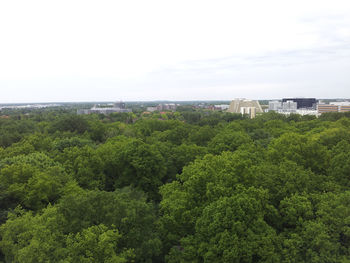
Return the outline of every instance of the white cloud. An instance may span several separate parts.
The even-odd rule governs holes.
[[[255,82],[260,81],[260,69],[256,69],[256,58],[261,57],[267,72],[273,70],[276,79],[281,79],[285,68],[279,68],[269,60],[263,59],[267,55],[302,50],[329,50],[350,44],[350,2],[338,0],[279,1],[271,0],[224,1],[220,0],[185,0],[169,1],[165,0],[95,1],[84,0],[38,1],[24,1],[14,0],[0,2],[0,90],[2,94],[2,101],[57,100],[84,100],[92,98],[111,100],[111,97],[141,99],[148,97],[153,98],[198,98],[197,90],[192,86],[201,87],[208,93],[199,94],[204,97],[218,97],[210,87],[223,85],[232,86],[243,85],[236,80],[237,73],[230,68],[234,65],[243,66],[251,79]],[[309,79],[295,68],[288,68],[300,74],[294,74],[300,86],[311,85]],[[269,79],[271,88],[277,85],[287,86],[294,80],[289,78],[284,81]],[[343,60],[333,64],[341,72],[350,64]],[[300,62],[301,57],[295,58],[288,56],[283,58],[286,64]],[[337,82],[337,78],[330,75],[326,78],[330,85]],[[330,56],[321,61],[325,65],[335,57]],[[249,90],[254,90],[254,86],[269,85],[268,84],[250,84]],[[324,74],[313,69],[306,67],[313,74]],[[350,80],[345,78],[342,85],[349,86]],[[256,88],[256,95],[263,96],[260,89]],[[237,58],[234,63],[227,58]],[[343,90],[343,96],[347,96],[347,91]],[[181,94],[186,88],[187,94]],[[220,71],[216,70],[219,65]]]

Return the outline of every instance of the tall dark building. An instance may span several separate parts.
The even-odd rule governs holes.
[[[283,98],[281,102],[292,101],[297,103],[297,109],[305,108],[310,109],[316,109],[317,102],[315,98]]]

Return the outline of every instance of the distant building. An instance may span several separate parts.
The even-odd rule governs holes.
[[[292,101],[297,103],[297,109],[311,109],[315,110],[316,108],[317,102],[315,98],[283,98],[282,101],[282,103],[289,101]]]
[[[297,106],[297,102],[291,101],[292,100],[289,100],[282,102],[282,110],[281,108],[282,112],[284,112],[295,113],[298,108]]]
[[[304,99],[284,99],[281,101],[270,101],[269,104],[269,111],[273,111],[286,115],[294,114],[307,115],[317,115],[317,111],[314,105],[314,100],[312,99],[307,99],[306,98],[307,102],[304,101]],[[302,107],[298,107],[298,102],[301,103]],[[305,107],[307,106],[313,106],[311,107]]]
[[[318,104],[317,106],[317,110],[318,114],[321,114],[327,112],[338,112],[338,107],[337,105],[325,104]]]
[[[292,100],[285,100],[281,102],[279,101],[270,101],[269,104],[269,111],[275,111],[281,113],[295,113],[298,107],[297,106],[297,102],[295,102]]]
[[[88,109],[78,109],[77,112],[78,115],[89,114],[90,114],[90,110]]]
[[[126,106],[125,102],[119,101],[121,102],[116,102],[114,103],[114,107],[112,108],[116,108],[125,109],[126,107]]]
[[[92,113],[103,114],[120,113],[125,112],[129,112],[133,111],[130,109],[126,109],[125,107],[125,103],[121,102],[118,102],[114,104],[113,107],[96,107],[96,105],[90,109],[83,109],[77,110],[77,114],[94,114]],[[118,106],[120,107],[117,107]]]
[[[350,111],[350,102],[346,101],[342,101],[344,102],[330,102],[330,104],[318,104],[317,107],[317,111],[319,115],[326,112],[346,112]]]
[[[157,106],[157,110],[159,111],[170,110],[176,110],[177,106],[175,103],[170,103],[168,104],[160,104]]]
[[[341,105],[343,106],[339,106],[339,112],[346,112],[350,111],[350,105]]]
[[[297,109],[295,113],[303,116],[308,115],[317,116],[318,114],[317,110],[303,109]]]
[[[282,107],[282,102],[278,101],[269,101],[269,105],[268,110],[271,111],[277,111],[281,109]]]
[[[330,102],[329,104],[333,105],[342,106],[350,106],[350,102],[348,101],[338,101],[334,102]]]
[[[222,111],[229,109],[229,106],[231,106],[226,104],[222,104],[220,105],[215,105],[209,106],[209,109],[213,110],[217,110]]]
[[[256,115],[256,113],[262,113],[263,111],[258,101],[254,100],[238,99],[234,99],[236,100],[231,101],[230,105],[227,111],[228,112],[234,113],[249,114],[251,118],[254,118]]]
[[[153,112],[157,110],[157,107],[147,107],[147,111],[149,112]]]
[[[256,116],[256,108],[254,107],[241,107],[240,110],[240,112],[242,115],[247,114],[251,117],[249,118],[255,118]]]

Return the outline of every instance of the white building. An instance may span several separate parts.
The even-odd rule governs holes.
[[[132,112],[132,110],[130,109],[126,109],[125,107],[125,103],[121,102],[119,102],[114,104],[113,103],[114,107],[96,107],[96,105],[95,105],[90,109],[81,109],[77,110],[77,114],[91,114],[95,113],[100,114],[106,114],[128,112]],[[122,107],[124,108],[119,108]],[[117,107],[118,106],[120,107]]]
[[[289,100],[284,102],[276,101],[270,101],[269,104],[269,111],[274,111],[282,114],[289,115],[295,113],[293,114],[306,115],[312,115],[316,116],[317,114],[317,110],[305,109],[298,109],[297,106],[297,102],[291,101],[293,100]]]
[[[284,112],[288,112],[292,113],[296,112],[297,108],[297,102],[291,101],[287,101],[282,103],[282,111]]]
[[[268,110],[271,111],[277,111],[281,109],[282,107],[282,103],[279,101],[270,101],[269,104],[269,106]]]
[[[255,100],[239,99],[234,99],[236,100],[232,100],[228,109],[227,112],[235,113],[248,114],[249,114],[251,118],[254,118],[257,112],[258,113],[263,113],[262,107],[261,106],[259,102]],[[254,108],[254,110],[252,109],[247,109],[250,108]]]
[[[153,112],[157,110],[157,107],[147,107],[146,110],[150,112]]]
[[[227,110],[229,107],[229,105],[223,104],[219,105],[214,105],[214,109],[217,110]]]
[[[251,117],[249,118],[255,118],[256,116],[256,108],[254,107],[241,107],[240,110],[240,112],[242,115],[247,114]]]
[[[332,102],[328,103],[331,105],[342,106],[350,106],[350,102],[348,101],[343,101],[339,102]]]

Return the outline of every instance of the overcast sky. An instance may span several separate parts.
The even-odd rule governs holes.
[[[0,103],[70,101],[159,100],[230,100],[236,97],[258,99],[264,99],[294,96],[324,98],[350,97],[350,0],[343,0],[231,0],[227,1],[215,0],[171,0],[151,0],[95,1],[83,0],[35,1],[0,0]]]

